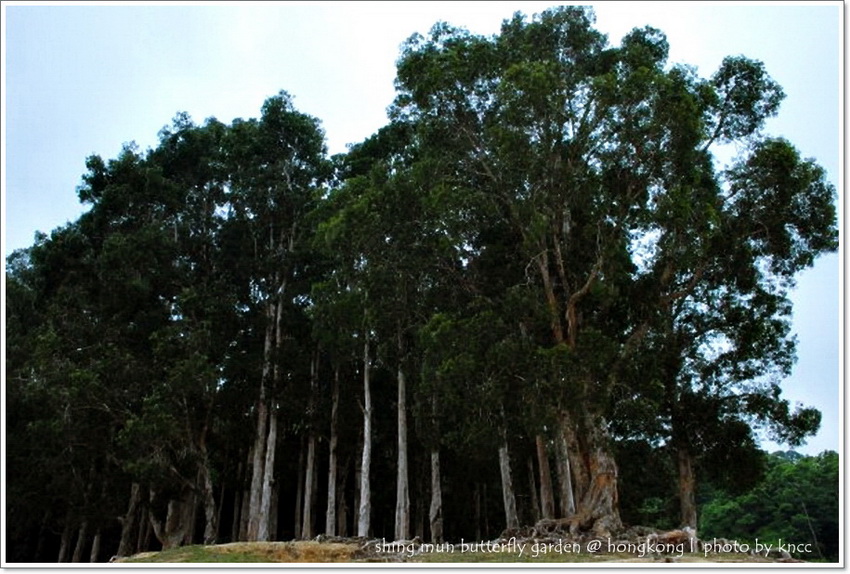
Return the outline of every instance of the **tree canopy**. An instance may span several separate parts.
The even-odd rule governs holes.
[[[815,161],[803,158],[790,141],[763,133],[764,121],[779,111],[784,94],[760,61],[731,56],[707,79],[685,65],[669,65],[667,37],[657,28],[635,28],[615,46],[597,29],[591,8],[562,6],[529,18],[517,12],[491,37],[441,23],[404,43],[397,64],[397,93],[385,127],[339,156],[328,157],[320,120],[299,112],[285,91],[266,99],[257,119],[196,123],[184,112],[161,130],[157,147],[142,152],[129,143],[115,159],[89,156],[77,195],[89,211],[6,259],[8,542],[11,561],[104,559],[103,543],[119,554],[197,542],[311,537],[319,532],[405,539],[480,539],[557,515],[572,533],[612,536],[637,519],[668,526],[703,526],[718,536],[773,536],[786,511],[794,524],[821,509],[774,506],[766,531],[726,524],[720,516],[742,490],[792,470],[758,450],[758,429],[794,447],[818,430],[820,413],[782,398],[780,386],[796,359],[789,292],[798,273],[838,246],[836,191]],[[831,557],[836,532],[818,524],[818,550]],[[738,152],[728,169],[720,166],[715,153],[731,144]],[[702,501],[702,482],[712,485],[713,500]],[[316,510],[326,500],[325,520]]]

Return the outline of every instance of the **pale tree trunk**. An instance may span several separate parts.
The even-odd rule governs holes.
[[[304,490],[304,501],[303,512],[302,535],[302,539],[310,539],[314,537],[313,524],[313,513],[315,489],[314,489],[316,465],[316,439],[314,434],[311,429],[308,438],[306,464],[306,472]]]
[[[208,545],[215,544],[218,536],[218,518],[209,466],[208,458],[205,446],[202,446],[202,460],[199,466],[199,472],[198,481],[202,491],[202,498],[204,507],[205,519],[204,544]]]
[[[274,459],[274,447],[270,444],[272,436],[270,420],[276,419],[270,411],[268,402],[269,384],[278,374],[274,351],[280,346],[280,324],[282,309],[280,295],[285,287],[285,282],[278,291],[278,296],[266,303],[266,327],[264,343],[263,365],[257,411],[257,432],[254,446],[250,492],[249,515],[247,541],[266,540],[261,537],[261,529],[267,536],[268,524],[264,509],[270,498],[270,493],[265,494],[265,486],[274,470],[265,467],[270,455]]]
[[[443,512],[441,482],[440,459],[439,449],[434,449],[431,453],[431,502],[429,512],[429,519],[431,538],[431,542],[438,545],[444,541],[443,530]]]
[[[556,466],[558,478],[559,494],[559,508],[562,518],[568,518],[575,514],[575,502],[572,483],[571,472],[567,443],[563,433],[557,433],[556,440]]]
[[[579,442],[577,430],[568,412],[562,409],[561,416],[561,431],[567,450],[567,456],[573,482],[573,493],[574,501],[581,500],[589,487],[590,482],[590,478],[587,467],[582,458],[582,454],[583,450]],[[574,502],[576,511],[578,505]]]
[[[527,461],[528,473],[532,511],[532,517],[535,523],[539,521],[541,517],[540,514],[540,507],[539,498],[537,494],[536,475],[534,468],[533,460],[530,455]]]
[[[540,490],[541,514],[544,519],[549,519],[554,518],[554,497],[547,451],[544,439],[541,435],[537,435],[535,439],[540,477]]]
[[[121,537],[117,553],[117,556],[122,557],[131,556],[134,552],[134,535],[137,528],[142,526],[138,524],[139,507],[141,502],[141,489],[139,484],[134,482],[131,487],[130,499],[128,509],[121,522],[122,526]]]
[[[306,438],[302,438],[299,451],[298,474],[295,503],[294,524],[294,539],[302,539],[302,528],[303,510],[304,492],[305,468]]]
[[[505,516],[506,520],[506,529],[514,529],[518,528],[519,524],[517,513],[515,497],[510,465],[510,460],[507,441],[504,430],[502,435],[502,443],[499,448],[499,459],[503,498]]]
[[[410,508],[408,472],[407,445],[406,396],[406,380],[402,368],[399,367],[397,376],[398,380],[398,442],[397,495],[395,519],[395,540],[406,540],[410,538],[409,534]]]
[[[314,485],[316,481],[316,436],[314,428],[315,416],[315,401],[318,385],[318,370],[319,354],[317,350],[313,355],[311,362],[310,393],[308,412],[308,437],[307,460],[305,487],[304,517],[302,526],[304,539],[311,539],[314,535],[314,521],[313,512],[315,504],[315,489]]]
[[[695,487],[696,481],[693,466],[693,458],[687,448],[681,445],[677,448],[678,470],[678,481],[682,527],[688,526],[696,530],[697,526],[697,510],[695,500]]]
[[[77,541],[72,558],[72,563],[78,563],[82,562],[83,553],[88,537],[88,521],[84,519],[79,529]]]
[[[257,541],[258,537],[262,497],[262,489],[267,436],[268,412],[265,384],[261,388],[257,412],[258,413],[257,432],[253,449],[253,456],[250,488],[248,498],[249,502],[248,511],[248,526],[246,536],[247,541]]]
[[[332,390],[331,421],[329,448],[328,490],[325,526],[325,534],[332,536],[336,535],[337,483],[337,443],[338,439],[337,435],[339,396],[339,385],[340,367],[336,364],[334,375]]]
[[[363,445],[360,475],[360,493],[357,536],[368,537],[370,529],[371,501],[370,476],[372,437],[371,425],[372,413],[372,407],[370,383],[370,357],[368,335],[364,347],[364,388],[363,425]]]
[[[66,515],[63,531],[60,541],[60,545],[57,562],[62,563],[67,562],[69,558],[70,546],[70,541],[72,533],[72,525],[71,520],[72,516],[72,512],[69,510]]]
[[[90,554],[89,562],[94,563],[98,562],[100,552],[101,544],[101,538],[102,536],[100,528],[96,532],[92,542],[92,546]]]
[[[257,541],[269,541],[271,536],[276,536],[276,534],[269,531],[269,520],[271,511],[272,489],[273,488],[275,459],[277,436],[278,414],[274,405],[273,405],[269,413],[270,418],[263,477],[262,484],[262,494],[258,524],[257,535]]]

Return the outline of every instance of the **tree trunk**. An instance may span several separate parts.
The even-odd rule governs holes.
[[[440,462],[440,456],[439,449],[434,449],[431,453],[431,502],[429,512],[429,517],[431,540],[432,544],[439,544],[444,541],[443,528],[443,513]]]
[[[337,434],[338,418],[339,396],[339,385],[340,367],[336,364],[332,389],[331,422],[329,448],[328,491],[325,528],[325,535],[332,536],[336,535],[337,486],[337,446],[338,438]]]
[[[696,530],[697,526],[697,510],[695,500],[695,476],[693,468],[693,458],[687,448],[681,445],[677,447],[678,470],[678,481],[682,527],[688,526]]]
[[[117,552],[117,556],[124,557],[132,555],[135,549],[134,545],[136,542],[134,535],[137,528],[141,526],[137,523],[139,516],[139,508],[141,501],[141,489],[139,483],[133,482],[131,488],[130,499],[128,509],[121,522],[122,524],[121,537]]]
[[[268,300],[266,304],[265,312],[266,326],[263,353],[263,362],[259,396],[257,406],[257,429],[253,452],[247,541],[258,541],[263,520],[263,488],[266,477],[265,464],[267,458],[269,413],[268,398],[268,387],[273,375],[274,363],[273,351],[277,346],[276,336],[277,332],[276,326],[280,305],[277,301]]]
[[[541,519],[539,498],[537,494],[536,478],[536,474],[534,469],[533,458],[529,455],[527,462],[530,493],[532,512],[532,519],[535,524]]]
[[[263,468],[262,493],[257,530],[257,541],[270,541],[270,535],[277,535],[269,532],[269,521],[271,510],[272,491],[274,480],[275,455],[276,451],[278,415],[273,404],[268,414],[270,418],[268,436],[266,448],[266,457]]]
[[[146,505],[142,505],[140,514],[138,539],[137,540],[135,553],[147,551],[150,546],[150,542],[152,534],[152,524],[150,518],[150,510]]]
[[[363,442],[362,459],[360,477],[360,494],[357,535],[361,537],[368,537],[370,529],[371,501],[370,476],[372,437],[371,427],[372,409],[370,382],[370,359],[368,335],[364,347],[364,375]]]
[[[515,497],[511,473],[510,460],[507,441],[503,431],[502,444],[499,448],[499,457],[504,509],[506,521],[506,529],[514,529],[518,528],[519,524],[517,513]]]
[[[73,563],[78,563],[82,562],[83,552],[88,539],[88,520],[83,520],[78,533],[77,542],[73,553],[72,560]]]
[[[262,502],[262,491],[267,435],[268,409],[265,396],[265,388],[262,387],[258,410],[257,433],[255,443],[253,447],[253,455],[251,480],[248,498],[249,502],[248,511],[248,526],[245,540],[257,542],[260,525],[260,517]]]
[[[304,490],[304,497],[302,535],[302,539],[312,539],[314,536],[313,523],[313,513],[315,489],[314,487],[316,468],[316,437],[311,429],[308,438],[306,464],[306,470]]]
[[[278,536],[278,519],[279,515],[278,511],[280,488],[280,483],[276,480],[272,489],[271,506],[269,513],[269,531],[271,540],[276,540]]]
[[[305,468],[306,438],[302,438],[299,451],[298,474],[296,493],[294,521],[294,539],[302,539],[302,528],[303,510],[304,492]]]
[[[231,524],[231,542],[235,542],[240,540],[239,532],[241,519],[242,495],[242,490],[237,487],[234,493],[233,512],[233,516]]]
[[[476,481],[474,489],[474,497],[475,529],[475,540],[478,541],[482,540],[481,525],[481,496],[480,489],[481,491],[480,483]]]
[[[317,478],[317,466],[315,422],[315,399],[318,392],[318,373],[319,354],[317,349],[313,354],[311,362],[310,387],[310,394],[308,412],[308,440],[305,487],[304,518],[302,526],[304,539],[311,539],[315,536],[313,511],[316,502],[315,498],[316,490],[315,485]]]
[[[601,417],[596,418],[586,412],[583,418],[586,447],[583,454],[587,462],[590,485],[581,500],[576,514],[571,523],[571,532],[574,536],[578,531],[588,529],[598,538],[609,538],[623,528],[619,515],[618,504],[617,466],[609,445],[605,424]]]
[[[57,561],[59,563],[63,563],[68,562],[70,549],[70,540],[72,533],[72,524],[71,520],[73,511],[69,510],[66,515],[63,530],[60,541],[60,546]]]
[[[90,563],[97,563],[100,552],[101,544],[101,540],[102,534],[100,529],[97,529],[93,538],[92,545],[89,560]]]
[[[559,433],[556,437],[556,465],[558,478],[559,494],[559,509],[562,518],[568,518],[575,514],[575,502],[572,483],[571,472],[567,443],[563,433]]]
[[[156,506],[154,502],[158,495],[152,488],[150,498],[152,507],[149,516],[154,533],[162,546],[163,550],[178,547],[186,541],[187,534],[189,533],[194,516],[194,502],[190,493],[184,488],[179,497],[170,499],[167,504],[167,512],[164,522],[157,516],[153,510]]]
[[[395,540],[406,540],[410,538],[409,532],[410,510],[407,451],[406,390],[406,380],[402,368],[399,367],[397,376],[398,382],[398,448],[397,471],[397,495],[395,519]]]
[[[349,518],[349,512],[348,497],[346,493],[346,487],[351,465],[351,457],[348,456],[342,468],[342,472],[339,474],[337,490],[339,494],[337,498],[337,535],[341,537],[347,537],[349,534],[348,522]]]
[[[218,518],[211,477],[208,458],[205,446],[202,449],[202,460],[199,465],[199,474],[198,478],[199,484],[202,490],[202,498],[204,507],[205,519],[204,544],[207,545],[215,544],[218,536]]]
[[[541,435],[537,435],[535,439],[540,477],[540,490],[541,514],[544,519],[550,519],[554,518],[555,511],[554,506],[554,495],[551,478],[551,474],[545,441]]]
[[[573,481],[573,495],[575,501],[581,501],[590,485],[590,477],[587,466],[583,458],[583,449],[578,437],[578,432],[573,422],[573,418],[567,411],[562,410],[560,420],[561,426],[561,430],[567,450],[568,461]]]

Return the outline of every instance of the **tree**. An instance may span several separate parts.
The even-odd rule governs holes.
[[[780,540],[787,546],[791,543],[805,550],[792,552],[795,556],[807,560],[820,560],[837,561],[839,556],[838,535],[838,454],[828,450],[817,456],[789,457],[784,453],[770,454],[767,472],[763,480],[747,491],[737,495],[720,492],[705,507],[701,521],[701,530],[704,535],[729,538],[752,543],[757,539],[764,544],[771,544],[776,548]]]
[[[785,281],[821,252],[835,247],[833,194],[814,166],[794,167],[793,153],[780,151],[782,144],[758,137],[758,129],[776,110],[783,94],[757,61],[729,57],[710,81],[699,80],[687,67],[666,68],[667,40],[658,29],[635,29],[614,49],[594,27],[592,9],[572,7],[545,11],[530,22],[519,14],[504,24],[500,35],[486,39],[439,23],[427,38],[413,36],[404,47],[400,62],[396,115],[421,124],[425,144],[442,150],[448,181],[464,181],[460,188],[473,191],[477,210],[495,209],[521,239],[523,260],[538,273],[533,285],[548,308],[549,336],[538,342],[552,360],[550,378],[568,451],[578,507],[572,530],[588,528],[603,536],[622,526],[617,511],[617,471],[608,432],[615,390],[635,384],[630,366],[642,342],[684,298],[693,297],[696,312],[713,290],[754,292],[756,285],[735,284],[730,267],[747,274],[766,292],[774,278]],[[714,172],[711,147],[716,143],[744,142],[751,141],[738,166],[722,176]],[[761,216],[750,196],[766,199],[771,216]],[[792,203],[801,206],[797,217],[786,210]]]
[[[261,120],[235,121],[225,142],[225,163],[229,172],[228,197],[233,217],[247,235],[245,252],[252,255],[250,283],[250,305],[262,307],[264,335],[262,366],[256,409],[256,428],[251,477],[248,540],[269,540],[269,524],[278,423],[278,402],[287,365],[282,364],[285,333],[284,316],[298,295],[289,291],[298,272],[298,251],[306,237],[306,218],[318,199],[320,187],[329,175],[322,132],[316,119],[296,111],[288,94],[282,92],[264,103]]]

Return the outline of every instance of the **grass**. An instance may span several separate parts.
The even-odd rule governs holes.
[[[306,541],[280,542],[254,543],[241,542],[209,546],[195,545],[171,549],[159,552],[147,552],[120,560],[125,563],[317,563],[354,562],[359,549],[356,545],[331,543],[321,543]]]
[[[148,552],[119,560],[125,563],[341,563],[386,561],[387,556],[364,551],[357,543],[342,543],[303,541],[256,543],[241,542],[210,546],[193,545],[157,552]],[[456,544],[453,552],[424,552],[406,558],[403,562],[416,564],[491,563],[663,563],[666,559],[662,556],[647,556],[618,552],[610,553],[562,552],[554,551],[533,553],[529,545],[522,554],[518,552],[462,552]],[[773,562],[760,557],[743,554],[711,554],[707,556],[700,552],[679,557],[673,556],[672,561],[680,563],[768,563]]]

